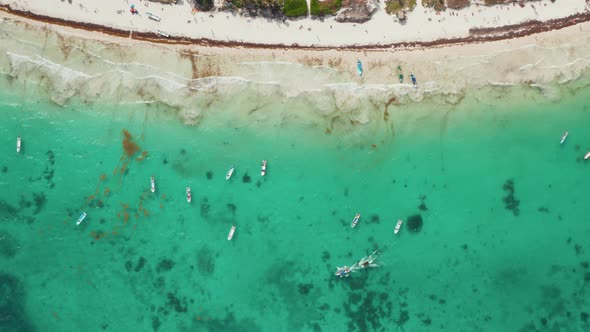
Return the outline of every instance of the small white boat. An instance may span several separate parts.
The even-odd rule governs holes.
[[[228,171],[226,175],[226,180],[229,180],[233,173],[235,168],[233,165]]]
[[[585,154],[584,159],[585,160],[586,160],[590,158],[590,151],[589,151]]]
[[[394,234],[397,234],[401,228],[403,221],[402,219],[399,219],[397,222],[396,226],[394,230]]]
[[[235,232],[236,226],[232,226],[229,232],[227,239],[230,240],[232,239]]]
[[[262,161],[261,172],[261,176],[264,176],[266,173],[267,161],[265,160]]]
[[[155,180],[154,176],[151,176],[150,183],[151,181],[151,192],[154,193],[156,189],[155,186]]]
[[[157,30],[156,33],[161,36],[166,38],[170,38],[170,35],[168,33],[164,32],[161,30]]]
[[[84,211],[79,217],[76,223],[76,225],[80,225],[87,215],[86,211],[85,213]]]
[[[16,146],[16,152],[19,153],[21,149],[21,137],[19,136],[17,137]]]
[[[149,12],[148,12],[145,14],[149,17],[148,18],[158,22],[162,21],[160,17]]]
[[[186,188],[186,192],[187,202],[189,202],[190,203],[192,199],[190,187],[188,187]]]
[[[359,213],[357,213],[354,218],[351,224],[351,227],[354,228],[357,224],[361,216]]]
[[[561,138],[560,143],[561,144],[563,144],[565,141],[569,133],[568,131],[565,131]]]

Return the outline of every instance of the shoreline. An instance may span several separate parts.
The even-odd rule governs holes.
[[[30,11],[15,9],[6,4],[0,4],[0,10],[11,15],[49,24],[68,27],[74,29],[102,33],[107,35],[155,43],[226,48],[236,47],[254,49],[314,50],[320,51],[331,50],[357,51],[362,50],[376,50],[381,51],[394,48],[409,49],[420,49],[506,40],[523,37],[550,31],[558,30],[581,23],[590,21],[590,11],[570,15],[565,17],[543,21],[531,20],[516,24],[493,27],[469,28],[467,37],[447,38],[441,38],[429,41],[406,41],[383,44],[349,45],[332,46],[290,44],[262,43],[232,40],[228,41],[217,40],[208,38],[193,38],[185,36],[177,36],[171,35],[167,38],[159,35],[155,32],[148,32],[128,30],[87,22],[76,21],[34,13]]]

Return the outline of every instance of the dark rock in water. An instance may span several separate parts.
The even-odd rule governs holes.
[[[165,272],[170,270],[174,267],[175,263],[175,262],[169,259],[164,259],[160,261],[157,267],[157,271],[158,273]]]
[[[251,178],[246,172],[243,176],[242,181],[245,183],[249,183],[251,182]]]
[[[160,327],[161,323],[158,317],[157,316],[153,316],[152,319],[152,325],[153,331],[158,331],[159,327]]]
[[[233,214],[231,215],[235,215],[237,208],[237,206],[236,205],[232,203],[228,203],[227,206],[228,210]]]
[[[1,171],[3,172],[1,173],[7,173],[8,169],[7,166],[3,166]]]
[[[374,0],[344,0],[342,3],[342,10],[336,15],[335,21],[342,22],[363,23],[369,21],[374,13],[378,7],[378,1]]]
[[[140,257],[139,261],[138,261],[136,266],[135,267],[134,271],[137,272],[138,272],[145,266],[146,260],[144,257]]]
[[[5,231],[0,231],[0,256],[2,256],[6,258],[12,258],[16,255],[18,246],[18,244],[16,240],[12,235]]]
[[[211,171],[207,171],[206,174],[206,178],[209,180],[211,180],[213,176],[213,172]]]
[[[511,210],[515,217],[519,215],[519,204],[520,202],[517,198],[516,200],[515,191],[514,179],[509,179],[503,184],[503,189],[506,193],[506,197],[503,197],[503,201],[505,205],[505,209],[509,210],[510,212]]]
[[[423,225],[423,220],[420,214],[416,215],[413,215],[409,217],[408,216],[407,226],[410,232],[415,233],[416,233],[420,232]]]
[[[298,289],[300,294],[305,295],[309,294],[310,290],[314,287],[313,284],[309,283],[310,284],[298,284]]]
[[[0,273],[0,312],[2,319],[0,319],[0,331],[10,331],[27,332],[34,331],[33,325],[28,318],[25,311],[25,294],[24,287],[18,278],[6,273]]]

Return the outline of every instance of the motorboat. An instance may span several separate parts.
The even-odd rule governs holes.
[[[186,194],[187,202],[189,202],[190,203],[192,199],[191,192],[191,191],[190,187],[187,187],[186,190]]]
[[[354,218],[351,224],[351,227],[354,228],[357,224],[361,216],[359,213],[357,213]]]
[[[166,38],[170,38],[170,35],[167,33],[161,30],[157,30],[156,33],[161,36]]]
[[[267,161],[265,160],[262,161],[261,172],[261,176],[264,176],[266,173]]]
[[[17,137],[16,146],[16,152],[19,153],[21,149],[21,137],[19,136]]]
[[[565,131],[561,138],[560,143],[561,144],[563,144],[568,136],[569,132],[567,131]]]
[[[156,189],[155,186],[155,180],[154,176],[151,176],[150,183],[151,181],[151,192],[154,193]]]
[[[228,240],[232,240],[233,237],[236,229],[236,225],[232,226],[230,230],[227,238]]]
[[[585,160],[586,160],[590,158],[590,151],[589,151],[585,154],[584,159]]]
[[[344,277],[349,277],[351,272],[353,272],[350,267],[344,266],[342,267],[337,267],[337,271],[336,271],[335,275],[341,278]]]
[[[160,17],[149,12],[147,12],[146,15],[147,15],[149,19],[151,19],[157,22],[160,22],[161,20],[161,18]]]
[[[378,267],[379,265],[375,263],[375,261],[378,257],[378,253],[379,252],[375,251],[374,252],[367,256],[362,258],[358,263],[359,264],[354,264],[357,266],[361,269],[368,267]]]
[[[82,213],[79,217],[76,223],[76,225],[80,225],[85,218],[86,218],[87,214],[86,212],[82,212]]]
[[[403,221],[404,220],[400,219],[397,222],[397,223],[394,230],[394,234],[397,234],[401,228]]]
[[[226,175],[226,180],[229,180],[233,173],[235,168],[233,165],[228,171]]]

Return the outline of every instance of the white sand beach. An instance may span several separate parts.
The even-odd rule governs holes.
[[[0,0],[0,5],[6,5],[13,9],[71,21],[91,23],[127,31],[152,32],[161,31],[172,36],[252,43],[315,46],[330,46],[377,45],[467,37],[470,29],[495,27],[519,24],[532,20],[547,21],[589,11],[590,5],[586,0],[545,0],[528,2],[523,6],[513,3],[505,5],[485,6],[476,4],[460,10],[448,10],[438,13],[433,9],[423,7],[422,2],[418,0],[416,8],[407,14],[407,22],[402,24],[394,15],[389,15],[384,11],[385,3],[381,0],[379,7],[371,20],[362,24],[336,22],[333,17],[328,17],[323,20],[307,18],[295,20],[275,21],[259,18],[249,18],[226,12],[194,12],[190,1],[183,1],[175,5],[164,4],[142,0],[109,0],[93,1],[75,0],[71,2],[63,0]],[[159,22],[149,19],[148,12],[161,17]],[[131,3],[140,13],[134,16],[130,11]]]

